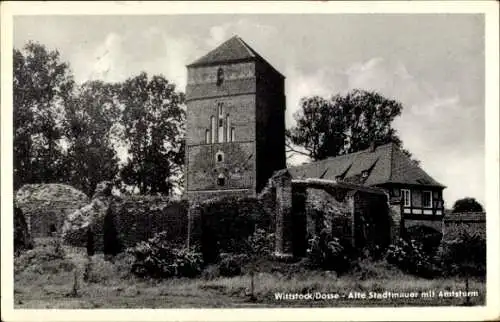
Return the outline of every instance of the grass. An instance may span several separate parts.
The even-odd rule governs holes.
[[[194,279],[178,278],[159,280],[140,279],[129,274],[132,258],[121,254],[112,262],[105,260],[101,253],[92,257],[90,273],[85,281],[83,277],[88,260],[83,249],[63,246],[63,253],[58,256],[50,257],[56,247],[54,241],[37,241],[35,249],[27,252],[15,259],[14,299],[16,308],[153,308],[278,307],[301,307],[398,306],[402,305],[415,306],[442,306],[461,305],[466,301],[464,297],[438,298],[439,291],[464,290],[465,285],[463,280],[451,278],[442,278],[430,280],[407,275],[383,262],[361,262],[359,269],[347,275],[338,277],[332,272],[305,271],[280,273],[267,268],[256,274],[254,294],[257,301],[250,301],[250,276],[247,274],[230,278],[219,277],[214,272],[214,267],[209,267],[210,273]],[[348,299],[349,292],[365,293],[390,291],[395,292],[425,292],[430,290],[436,291],[436,296],[431,298],[401,299]],[[340,299],[312,300],[276,300],[275,293],[324,294],[339,294]],[[483,305],[485,300],[485,283],[479,280],[471,280],[470,291],[479,291],[479,296],[470,298],[473,305]],[[76,294],[72,294],[75,276],[77,277]]]

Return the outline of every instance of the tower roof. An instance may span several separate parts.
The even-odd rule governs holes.
[[[238,36],[234,36],[229,39],[205,55],[186,66],[191,67],[211,65],[222,63],[239,62],[237,61],[257,60],[263,62],[269,66],[279,74],[284,76],[280,73],[260,55]]]

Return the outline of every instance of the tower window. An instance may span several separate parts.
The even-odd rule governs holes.
[[[235,127],[231,128],[231,140],[229,141],[234,142],[235,140],[235,128],[233,128]]]
[[[222,85],[222,84],[224,80],[224,72],[222,68],[218,68],[217,73],[217,80],[216,85],[218,86]]]
[[[218,151],[216,154],[216,161],[219,162],[223,162],[224,160],[224,153],[222,151]]]
[[[226,117],[226,137],[228,142],[231,142],[231,127],[229,114],[227,114]]]
[[[221,119],[219,120],[218,135],[218,142],[220,143],[224,142],[224,131],[223,120]]]
[[[214,116],[211,116],[211,143],[215,143],[216,131],[216,121]]]
[[[220,186],[224,186],[225,184],[225,178],[223,174],[222,173],[220,174],[219,175],[217,179],[217,184]]]
[[[210,135],[210,130],[206,130],[205,133],[205,143],[208,144],[209,144],[211,140]]]
[[[222,118],[223,116],[224,111],[223,107],[223,103],[221,102],[222,103],[218,103],[217,108],[218,106],[218,114],[219,118]]]

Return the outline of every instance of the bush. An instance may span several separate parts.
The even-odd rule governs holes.
[[[309,240],[309,245],[307,251],[308,259],[313,267],[321,268],[327,270],[333,270],[339,273],[343,273],[349,269],[351,262],[347,249],[338,238],[329,236],[331,235],[322,233],[319,236],[315,236]]]
[[[183,247],[177,248],[170,243],[166,232],[162,232],[147,241],[138,243],[135,247],[128,249],[127,252],[133,255],[135,260],[132,266],[132,273],[139,276],[145,277],[147,276],[156,278],[181,277],[193,277],[201,273],[203,262],[201,253],[194,250]]]
[[[464,231],[457,239],[444,242],[439,254],[444,271],[448,274],[453,275],[462,275],[485,276],[486,272],[486,241],[482,236],[474,234],[470,235]]]
[[[60,244],[60,241],[56,239],[48,239],[43,241],[33,249],[26,251],[14,259],[14,271],[16,274],[25,271],[41,274],[50,273],[54,273],[73,270],[74,264],[66,258],[64,250]]]
[[[441,243],[442,237],[443,237],[442,233],[432,228],[422,225],[414,226],[407,229],[405,239],[409,241],[414,240],[420,243],[424,252],[428,254],[434,254],[437,250]]]
[[[417,275],[423,277],[432,277],[439,274],[439,269],[433,262],[431,257],[423,250],[422,244],[414,240],[407,241],[403,239],[399,239],[395,244],[389,246],[386,255],[387,262],[396,266],[405,272]]]
[[[234,256],[227,256],[226,258],[222,259],[218,266],[220,275],[226,277],[230,277],[240,275],[242,271],[242,266],[238,258]]]
[[[249,253],[250,253],[261,258],[266,258],[272,254],[274,247],[275,238],[275,234],[268,232],[264,229],[258,228],[248,239]]]

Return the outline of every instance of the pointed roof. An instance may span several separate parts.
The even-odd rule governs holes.
[[[370,186],[388,183],[396,183],[417,185],[434,186],[444,188],[446,187],[435,180],[416,164],[393,143],[378,146],[375,150],[368,149],[354,153],[347,154],[298,166],[290,167],[289,170],[293,178],[317,178],[333,180],[342,180],[347,182],[358,183]]]
[[[283,76],[270,64],[261,56],[244,41],[239,36],[235,35],[205,55],[186,66],[191,67],[212,65],[222,63],[227,63],[245,61],[258,60],[268,65],[280,75]]]

